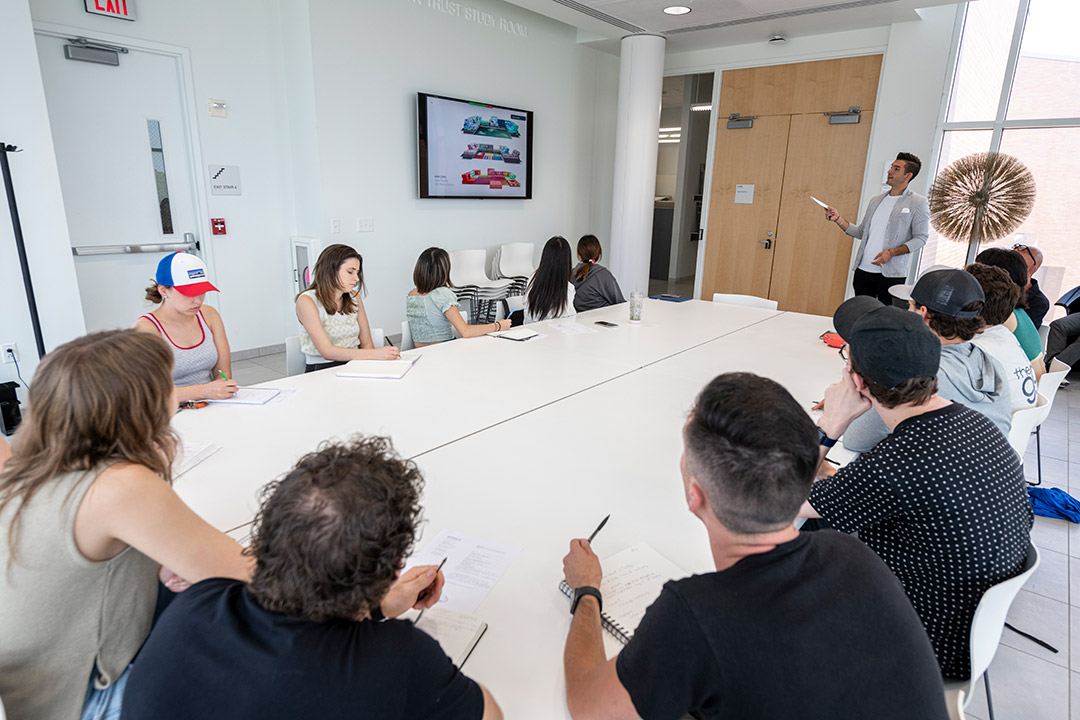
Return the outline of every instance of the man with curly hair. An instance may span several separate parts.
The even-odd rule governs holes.
[[[436,641],[407,621],[393,620],[411,607],[423,609],[438,603],[445,578],[432,565],[400,570],[415,541],[423,479],[416,465],[397,456],[386,437],[357,437],[347,442],[329,442],[301,459],[286,476],[266,489],[249,550],[257,562],[251,584],[218,578],[197,583],[178,596],[156,626],[133,667],[121,718],[161,720],[220,717],[266,720],[293,718],[448,718],[501,720],[502,714],[489,692],[458,671]]]

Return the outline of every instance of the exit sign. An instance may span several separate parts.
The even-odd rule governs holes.
[[[135,15],[134,0],[84,0],[85,9],[89,13],[103,15],[132,21],[135,20]]]

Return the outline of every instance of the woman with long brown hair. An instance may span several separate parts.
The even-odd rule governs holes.
[[[317,259],[314,270],[314,280],[310,287],[296,297],[296,314],[303,328],[300,334],[300,346],[306,357],[305,373],[337,366],[356,359],[396,359],[399,355],[398,349],[391,345],[376,349],[373,343],[370,327],[361,296],[364,289],[362,258],[356,250],[344,244],[333,244],[324,249]]]
[[[609,269],[599,264],[602,257],[602,248],[598,239],[592,234],[581,237],[577,245],[577,253],[580,263],[572,272],[570,282],[575,286],[574,308],[579,312],[595,309],[625,302],[625,299],[617,282]]]
[[[119,706],[130,663],[149,632],[157,596],[159,572],[164,565],[190,584],[213,576],[248,580],[253,565],[236,542],[207,524],[181,501],[171,488],[171,468],[177,442],[169,424],[177,406],[172,377],[173,353],[161,338],[131,329],[94,333],[60,346],[43,359],[29,388],[29,410],[12,443],[13,454],[0,471],[0,694],[10,717],[26,720],[67,719],[105,715]]]

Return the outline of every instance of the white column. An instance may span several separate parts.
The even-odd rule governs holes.
[[[625,37],[621,42],[620,79],[617,121],[611,232],[611,268],[626,295],[633,291],[648,292],[649,271],[658,146],[658,137],[664,62],[665,40],[662,36],[639,34]]]

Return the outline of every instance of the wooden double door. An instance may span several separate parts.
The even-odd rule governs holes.
[[[779,309],[830,315],[844,298],[853,240],[824,219],[824,210],[811,200],[811,195],[835,207],[844,218],[857,219],[882,56],[873,56],[725,71],[722,77],[702,284],[702,299],[711,300],[713,292],[748,294],[778,300]],[[860,107],[859,123],[831,124],[828,114]],[[736,113],[741,117],[755,116],[751,127],[728,129],[729,116]]]

